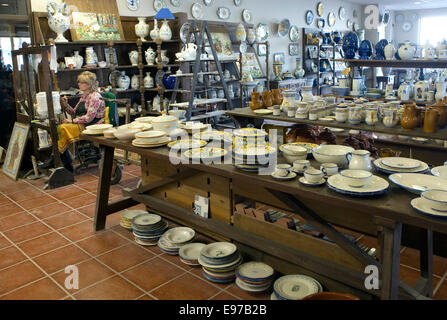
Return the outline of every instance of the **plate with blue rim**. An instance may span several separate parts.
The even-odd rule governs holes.
[[[421,166],[414,169],[400,169],[388,167],[381,163],[382,158],[380,158],[373,161],[373,164],[376,170],[387,174],[402,173],[424,173],[428,171],[429,170],[429,166],[425,162],[419,161],[421,162]]]
[[[362,187],[350,187],[345,180],[340,174],[336,174],[329,177],[326,183],[329,189],[341,194],[358,197],[370,197],[377,196],[381,195],[385,193],[389,190],[389,183],[384,179],[380,177],[373,175],[369,183]]]
[[[425,200],[421,197],[413,199],[412,199],[410,205],[416,210],[424,214],[439,218],[447,218],[447,213],[438,211],[431,208]]]
[[[394,184],[410,192],[418,195],[425,191],[432,189],[447,190],[447,180],[443,179],[439,177],[426,174],[416,173],[396,173],[389,176],[389,180]]]

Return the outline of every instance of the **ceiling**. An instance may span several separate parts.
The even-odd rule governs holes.
[[[379,4],[385,8],[391,10],[400,10],[398,11],[407,10],[432,9],[439,8],[447,8],[447,0],[346,0],[349,2],[364,5],[375,4]]]

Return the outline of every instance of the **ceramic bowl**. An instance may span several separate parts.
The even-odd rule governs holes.
[[[105,68],[107,66],[107,62],[105,61],[100,61],[99,60],[98,65],[100,68]]]
[[[115,137],[119,140],[124,141],[129,141],[134,139],[135,138],[135,134],[141,131],[140,129],[121,128],[118,128],[114,133]]]
[[[110,139],[114,139],[116,138],[114,134],[116,130],[117,129],[112,128],[110,129],[106,129],[108,130],[103,131],[104,137]]]
[[[162,131],[142,131],[144,132],[139,132],[135,134],[135,138],[139,139],[141,142],[146,143],[156,143],[160,142],[164,140],[166,136],[166,132]]]
[[[103,132],[104,131],[113,127],[113,125],[111,124],[99,124],[95,125],[91,125],[86,127],[86,130],[88,130],[93,133],[102,134]]]
[[[447,191],[443,190],[439,190],[434,189],[430,190],[429,190],[422,193],[421,196],[430,207],[434,210],[442,212],[447,212]]]
[[[296,156],[303,155],[307,155],[307,148],[291,143],[293,144],[284,144],[279,147],[280,151],[284,153],[282,154]]]
[[[372,173],[368,172],[370,171],[363,170],[347,169],[349,170],[344,170],[340,172],[341,177],[342,176],[349,186],[354,187],[362,187],[368,183],[372,177]]]
[[[185,117],[186,111],[187,110],[171,110],[170,109],[169,114],[178,118],[179,119],[181,119]]]
[[[341,167],[345,167],[348,163],[347,154],[354,151],[352,147],[340,145],[321,145],[313,149],[312,153],[314,157],[320,164],[325,163],[334,163]]]

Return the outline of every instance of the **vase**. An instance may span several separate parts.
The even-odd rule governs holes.
[[[55,42],[69,42],[62,34],[70,28],[70,19],[68,13],[68,8],[66,3],[58,4],[54,2],[48,2],[46,7],[48,15],[48,24],[51,30],[53,30],[57,35]]]
[[[125,71],[121,71],[121,74],[118,80],[118,84],[119,88],[124,89],[122,90],[127,90],[129,88],[130,84],[130,78],[125,73]]]
[[[340,43],[342,39],[341,37],[341,33],[338,31],[334,31],[332,34],[332,39],[335,44],[339,44]]]
[[[371,55],[372,55],[372,45],[370,41],[368,40],[365,40],[361,41],[358,51],[359,55],[359,59],[365,60],[369,60]]]
[[[138,18],[139,22],[135,26],[135,32],[136,36],[140,37],[141,41],[146,41],[145,38],[149,33],[149,26],[146,22],[146,18],[142,17],[144,18]]]
[[[133,75],[131,79],[131,85],[130,85],[132,89],[138,90],[139,88],[139,76],[137,75]]]
[[[429,83],[423,80],[419,80],[421,81],[416,82],[414,86],[414,97],[415,101],[424,101],[426,100],[429,87]]]
[[[93,48],[94,47],[87,47],[86,49],[86,53],[85,64],[91,66],[96,66],[97,60],[97,56]]]
[[[273,63],[273,68],[275,76],[275,81],[279,81],[283,79],[281,77],[282,71],[282,67],[283,67],[282,63]]]
[[[242,42],[245,41],[247,36],[246,31],[243,24],[241,22],[237,27],[235,31],[235,35],[236,39],[238,42]]]
[[[398,120],[397,115],[397,111],[394,109],[385,109],[384,112],[384,116],[382,120],[382,124],[383,123],[385,127],[390,128],[394,127],[397,124]]]
[[[436,53],[435,48],[428,43],[427,42],[424,46],[423,51],[423,55],[424,59],[428,60],[435,59],[436,57]]]
[[[176,78],[174,74],[171,72],[170,67],[167,72],[163,75],[162,80],[162,82],[165,88],[169,90],[170,90],[174,89],[175,85]]]
[[[282,102],[281,93],[280,89],[272,89],[272,101],[273,105],[281,105]]]
[[[404,107],[404,112],[401,120],[401,124],[402,128],[410,130],[418,126],[420,120],[417,113],[416,104],[412,103],[414,104],[405,104]]]
[[[294,74],[296,78],[303,78],[304,75],[306,70],[302,69],[301,62],[301,58],[296,58],[296,68]]]
[[[256,34],[254,29],[253,28],[249,28],[247,31],[247,35],[246,39],[249,44],[253,44],[256,40]]]
[[[79,54],[79,51],[74,51],[74,55],[73,57],[75,61],[75,68],[78,69],[82,68],[83,62],[84,62],[84,58]]]
[[[152,76],[151,78],[150,72],[146,72],[146,75],[144,79],[143,78],[144,83],[144,87],[147,88],[153,88],[154,86],[154,80]]]
[[[150,46],[145,52],[145,58],[148,65],[153,65],[155,62],[156,53]]]
[[[150,36],[152,40],[154,40],[158,39],[159,35],[159,31],[157,19],[154,19],[154,27],[150,32]]]
[[[156,59],[156,63],[169,64],[169,60],[170,61],[168,57],[166,56],[167,50],[161,50],[161,57],[157,57]]]
[[[134,66],[138,65],[139,55],[137,50],[133,50],[129,52],[129,58],[132,66]]]
[[[271,91],[263,91],[262,94],[262,99],[264,108],[267,108],[272,106],[273,104],[272,95]]]
[[[256,91],[253,91],[251,94],[251,100],[249,106],[252,110],[256,110],[257,109],[262,108],[262,101],[260,95],[260,93]]]
[[[371,126],[372,126],[379,121],[378,118],[378,111],[377,107],[368,107],[366,110],[365,123]]]
[[[343,40],[342,50],[343,50],[345,58],[348,59],[354,59],[356,53],[359,48],[359,40],[357,34],[351,31],[344,35]]]
[[[384,52],[386,60],[392,60],[395,56],[395,48],[393,44],[391,43],[389,43],[385,46],[384,51]]]
[[[406,41],[398,50],[397,52],[398,54],[398,58],[402,60],[409,60],[413,59],[416,49],[415,47],[411,46],[410,42]]]
[[[374,59],[377,60],[385,60],[385,48],[388,44],[388,41],[385,39],[381,39],[375,46],[375,54]]]
[[[168,21],[169,20],[164,20],[161,27],[159,31],[159,37],[162,41],[166,41],[171,40],[172,36],[172,32],[169,26]]]
[[[432,133],[436,132],[436,128],[437,128],[440,115],[438,111],[434,108],[430,107],[431,108],[427,108],[425,113],[424,120],[423,131],[426,133]]]

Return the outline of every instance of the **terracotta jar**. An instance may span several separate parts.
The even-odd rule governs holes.
[[[405,104],[404,107],[404,111],[403,116],[401,120],[401,124],[402,128],[411,130],[412,129],[417,127],[419,123],[419,118],[417,114],[416,104],[414,103],[412,104]]]
[[[271,90],[272,96],[272,101],[273,105],[281,105],[282,101],[281,97],[281,93],[279,89],[273,89]]]
[[[260,93],[255,91],[251,93],[251,100],[249,105],[252,110],[254,110],[262,108],[262,102],[260,97]]]
[[[439,114],[438,110],[433,108],[427,108],[425,113],[423,129],[425,133],[432,133],[436,132],[436,128],[438,124]]]
[[[440,127],[444,127],[447,123],[447,104],[444,102],[446,97],[443,99],[439,99],[436,103],[431,106],[438,111],[439,115],[438,126]]]
[[[267,108],[272,106],[273,104],[272,97],[272,93],[269,91],[263,91],[262,94],[262,99],[264,108]]]

